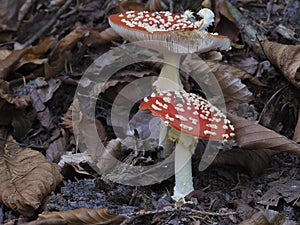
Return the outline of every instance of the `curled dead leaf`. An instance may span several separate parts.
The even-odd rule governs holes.
[[[271,62],[274,65],[280,69],[287,80],[295,86],[295,87],[300,88],[300,45],[286,45],[273,42],[269,41],[264,41],[263,44],[263,48],[265,53],[267,57]]]
[[[228,117],[232,122],[235,128],[236,138],[237,143],[239,147],[243,148],[254,149],[262,149],[260,148],[270,149],[279,152],[289,152],[300,156],[300,146],[295,142],[263,126],[252,121],[247,120],[243,118],[228,113]]]
[[[58,212],[51,212],[40,214],[37,222],[39,221],[43,221],[48,224],[52,221],[60,221],[61,223],[74,224],[96,224],[100,225],[107,224],[116,225],[121,224],[125,219],[129,219],[124,215],[121,215],[110,213],[107,208],[99,208],[93,209],[83,208],[79,208],[81,209],[70,210]]]
[[[24,149],[20,147],[12,142],[8,142],[5,151],[5,155],[0,158],[0,171],[1,175],[0,180],[0,191],[1,189],[0,199],[5,205],[25,216],[32,216],[34,212],[40,205],[43,198],[56,188],[56,187],[62,180],[59,167],[55,164],[47,162],[42,154],[36,151],[26,148]]]

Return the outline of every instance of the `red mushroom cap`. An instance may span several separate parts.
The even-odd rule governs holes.
[[[145,110],[150,110],[154,116],[158,116],[168,125],[179,131],[201,139],[220,140],[224,141],[232,139],[234,136],[234,127],[222,112],[208,101],[192,93],[188,93],[184,91],[162,91],[157,93],[153,93],[150,97],[146,97],[140,105],[140,109]]]
[[[208,32],[199,30],[200,23],[196,23],[192,21],[184,15],[180,14],[173,14],[167,11],[155,12],[141,11],[143,12],[132,11],[128,11],[124,13],[111,15],[109,18],[109,22],[114,31],[124,38],[130,41],[147,41],[152,40],[163,42],[160,46],[152,46],[150,42],[148,47],[158,50],[162,50],[166,49],[176,53],[183,53],[206,52],[213,49],[228,50],[230,49],[230,41],[226,36],[212,34]]]

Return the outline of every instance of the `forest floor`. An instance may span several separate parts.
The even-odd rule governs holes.
[[[300,224],[300,22],[300,3],[296,0],[261,1],[243,0],[180,1],[154,0],[145,1],[89,0],[85,1],[59,0],[29,1],[3,0],[0,14],[0,224],[195,224],[257,224],[261,225]],[[151,84],[159,74],[162,67],[162,57],[158,52],[133,44],[119,37],[109,26],[108,17],[112,14],[130,10],[169,11],[182,14],[187,8],[195,12],[204,7],[210,7],[215,12],[215,23],[208,30],[230,37],[232,49],[228,51],[183,55],[181,61],[180,76],[186,90],[214,100],[224,100],[229,117],[235,127],[236,139],[219,146],[219,153],[206,170],[198,171],[199,163],[208,145],[207,141],[199,140],[193,158],[193,179],[195,190],[186,197],[187,203],[175,205],[172,196],[175,180],[172,172],[163,171],[159,163],[165,163],[166,167],[172,165],[172,157],[163,157],[163,148],[158,146],[158,120],[148,112],[139,110],[139,103],[152,92]]]

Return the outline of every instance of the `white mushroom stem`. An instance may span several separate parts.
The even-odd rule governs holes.
[[[165,52],[164,55],[164,64],[158,78],[153,84],[153,88],[156,90],[160,91],[169,90],[173,90],[178,91],[183,90],[183,86],[180,79],[179,70],[179,66],[181,55],[181,54],[174,53],[170,52]]]
[[[194,137],[181,133],[180,132],[180,136],[175,148],[175,181],[174,192],[172,198],[177,202],[181,202],[179,201],[185,202],[185,201],[184,197],[193,191],[194,191],[193,183],[192,178],[192,164],[191,159],[195,149],[196,141]],[[173,129],[170,133],[175,130]]]

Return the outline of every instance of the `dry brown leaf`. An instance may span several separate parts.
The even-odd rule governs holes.
[[[103,31],[99,33],[100,32],[94,31],[90,31],[87,37],[85,38],[84,43],[88,46],[90,46],[96,44],[103,44],[116,40],[121,39],[121,38],[112,28],[108,28]]]
[[[50,48],[54,42],[55,40],[55,38],[53,37],[47,37],[45,38],[41,38],[38,44],[37,45],[32,47],[32,51],[35,56],[36,54],[36,57],[42,57],[42,55],[46,53]]]
[[[40,214],[37,221],[44,221],[44,224],[50,224],[51,221],[55,221],[59,220],[60,222],[70,224],[70,225],[75,224],[95,224],[102,225],[106,224],[115,225],[121,224],[125,219],[129,219],[124,215],[121,215],[110,213],[107,208],[99,208],[93,209],[83,208],[79,208],[81,209],[70,210],[58,212],[51,212]]]
[[[300,45],[287,45],[281,44],[274,42],[269,41],[265,41],[264,40],[263,45],[264,52],[269,60],[270,60],[272,64],[279,68],[288,81],[298,88],[300,88]]]
[[[295,142],[289,139],[284,136],[279,134],[256,123],[234,115],[228,113],[228,117],[232,122],[235,128],[236,138],[239,147],[249,149],[270,149],[279,152],[289,152],[300,156],[300,146]]]
[[[0,158],[0,188],[1,192],[0,199],[5,205],[25,216],[32,216],[34,212],[40,205],[43,198],[56,188],[57,185],[62,181],[62,177],[58,165],[46,161],[44,156],[37,151],[32,150],[28,148],[24,149],[9,141],[5,149],[5,155]]]
[[[44,68],[45,74],[46,79],[48,79],[55,76],[64,69],[66,64],[70,59],[72,55],[72,51],[75,47],[76,46],[78,41],[85,35],[88,30],[87,27],[83,26],[78,26],[75,30],[70,33],[65,37],[59,41],[53,52],[51,54],[48,59],[48,62],[46,63]]]
[[[215,21],[214,26],[216,31],[223,35],[225,35],[228,37],[234,42],[238,41],[240,37],[239,36],[240,31],[237,27],[234,21],[234,19],[229,11],[225,0],[216,0],[215,2],[215,6],[214,10],[215,14]]]
[[[29,53],[32,53],[32,48],[30,45],[30,47],[23,49],[19,50],[15,50],[11,52],[8,56],[0,61],[0,79],[5,79],[9,72],[14,69],[15,66],[23,56]],[[8,52],[4,53],[7,54],[7,53]]]
[[[235,77],[241,79],[241,80],[250,79],[252,78],[252,75],[245,71],[241,69],[231,65],[227,63],[222,62],[212,61],[208,60],[210,61],[205,61],[212,70],[212,72],[221,74],[227,71],[233,74],[234,76]]]
[[[185,71],[194,73],[198,76],[202,76],[200,75],[203,74],[203,69],[206,68],[210,70],[215,76],[219,84],[227,102],[243,103],[250,102],[253,98],[252,93],[248,90],[247,86],[242,83],[240,78],[251,77],[251,75],[239,69],[234,67],[227,64],[222,63],[213,61],[207,61],[193,60],[189,55],[183,63],[184,67],[185,65]],[[206,75],[209,72],[205,71]]]
[[[295,128],[293,139],[293,141],[294,141],[298,143],[300,142],[300,108],[298,111],[298,119],[297,124]]]
[[[24,54],[22,54],[20,58],[16,58],[17,60],[12,64],[15,66],[7,67],[15,70],[26,64],[30,63],[35,64],[42,64],[47,60],[42,58],[45,53],[49,50],[55,39],[52,37],[48,37],[50,38],[45,38],[37,45],[32,47],[30,51],[26,54],[27,49]],[[17,54],[14,52],[17,50],[12,51],[4,49],[0,51],[0,60],[8,59],[9,56],[13,54]],[[25,50],[20,50],[20,51],[24,51]],[[9,69],[8,72],[10,71]]]

